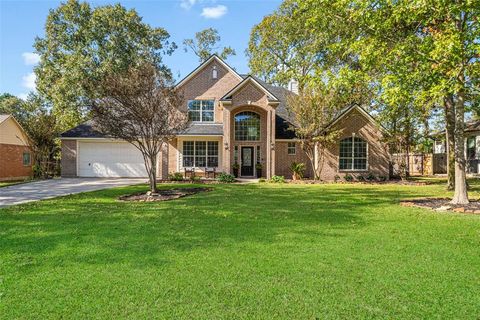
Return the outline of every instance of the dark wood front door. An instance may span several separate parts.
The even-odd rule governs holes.
[[[254,148],[252,147],[241,147],[241,176],[254,176],[254,160],[253,162],[254,156]]]

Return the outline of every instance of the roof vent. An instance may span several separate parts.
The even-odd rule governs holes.
[[[288,84],[288,90],[289,90],[294,93],[297,94],[299,93],[298,88],[299,84],[298,86],[298,81],[294,80],[296,79],[291,79]]]
[[[212,72],[212,77],[213,79],[217,79],[218,77],[218,73],[217,68],[218,67],[214,66]]]

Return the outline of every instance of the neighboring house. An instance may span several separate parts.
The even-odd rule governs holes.
[[[4,114],[0,114],[0,181],[15,180],[22,180],[32,176],[32,163],[33,161],[31,151],[29,145],[29,138],[23,129],[13,116]]]
[[[262,163],[262,176],[269,178],[274,175],[282,175],[291,178],[290,166],[293,161],[307,163],[307,174],[311,176],[311,168],[308,160],[293,132],[290,128],[291,118],[286,108],[286,97],[293,93],[285,88],[270,85],[251,76],[240,75],[215,54],[198,67],[175,86],[185,99],[182,108],[188,110],[191,122],[187,130],[180,134],[161,152],[158,170],[159,178],[167,178],[169,173],[182,172],[187,168],[194,167],[198,174],[202,174],[206,168],[215,168],[217,172],[233,172],[232,167],[235,163],[240,166],[239,175],[245,178],[256,178],[255,164]],[[375,175],[388,177],[389,169],[389,156],[386,145],[382,142],[383,132],[381,128],[368,113],[358,106],[352,106],[340,113],[328,128],[343,129],[337,144],[326,152],[322,180],[333,180],[336,175],[342,176],[348,173],[354,175],[371,173]],[[131,177],[146,176],[142,155],[133,146],[123,141],[113,140],[105,137],[95,130],[93,124],[89,121],[62,134],[62,177]]]
[[[480,120],[473,120],[465,122],[465,146],[466,168],[467,173],[480,173]],[[433,137],[434,141],[434,146],[433,148],[434,156],[438,156],[445,155],[441,157],[442,164],[443,165],[439,166],[445,170],[435,172],[438,173],[446,173],[446,151],[445,132],[441,132],[443,133],[438,134]]]

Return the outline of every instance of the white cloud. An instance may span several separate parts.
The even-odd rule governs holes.
[[[202,16],[208,19],[216,19],[220,18],[226,14],[228,10],[228,8],[226,6],[222,5],[216,5],[218,6],[211,7],[207,7],[203,8],[201,15]]]
[[[22,77],[22,86],[30,90],[34,91],[36,90],[36,86],[35,82],[36,80],[36,76],[34,72],[30,73],[29,74]]]
[[[194,6],[197,1],[198,0],[181,0],[180,3],[180,5],[183,9],[188,10],[193,6]]]
[[[23,52],[22,55],[24,62],[27,65],[35,65],[39,63],[40,61],[40,57],[38,54],[30,52]]]

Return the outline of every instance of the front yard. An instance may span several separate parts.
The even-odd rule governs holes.
[[[213,191],[168,202],[150,203],[125,203],[114,200],[120,195],[142,190],[142,185],[88,193],[4,209],[0,209],[0,319],[78,318],[139,319],[163,318],[178,319],[258,319],[439,318],[477,319],[480,314],[480,216],[445,213],[398,206],[399,198],[446,195],[442,185],[418,186],[375,185],[256,185],[213,185]],[[479,188],[476,184],[470,196],[478,196]]]

